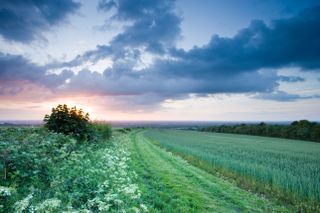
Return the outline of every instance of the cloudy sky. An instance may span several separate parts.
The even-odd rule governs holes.
[[[0,0],[0,120],[40,119],[60,102],[78,106],[89,112],[92,119],[117,120],[187,120],[284,121],[301,119],[320,120],[320,4],[318,0],[264,0],[95,0]]]

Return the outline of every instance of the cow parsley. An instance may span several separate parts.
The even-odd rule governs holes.
[[[0,186],[0,197],[4,197],[11,196],[12,194],[15,190],[12,188],[8,187]]]

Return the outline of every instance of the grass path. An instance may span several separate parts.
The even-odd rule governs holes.
[[[181,158],[166,151],[153,143],[143,136],[143,132],[131,133],[132,145],[133,163],[140,179],[140,185],[144,198],[154,212],[160,211],[169,212],[287,212],[285,208],[255,194],[246,191],[239,188],[233,184],[221,178],[208,173],[196,167],[191,165]]]

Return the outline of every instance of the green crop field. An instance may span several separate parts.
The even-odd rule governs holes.
[[[191,131],[169,130],[150,130],[145,132],[145,136],[153,141],[154,143],[159,144],[169,150],[182,156],[197,165],[207,170],[223,172],[221,173],[238,180],[239,183],[255,189],[262,192],[269,191],[275,195],[285,198],[288,202],[299,203],[307,202],[312,203],[319,203],[320,199],[320,144],[312,142],[252,136],[229,134],[207,133]]]

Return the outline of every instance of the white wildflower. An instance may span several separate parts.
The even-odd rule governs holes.
[[[61,201],[59,199],[53,198],[52,199],[48,199],[37,205],[35,208],[36,211],[46,211],[44,210],[48,211],[56,209],[61,205]]]
[[[80,213],[92,213],[92,211],[87,209],[82,209],[84,210],[80,210]]]
[[[139,191],[138,193],[131,196],[132,199],[138,199],[142,196],[141,195]]]
[[[11,196],[14,191],[14,189],[9,187],[0,186],[0,197],[2,197]]]
[[[138,187],[134,184],[130,184],[129,186],[125,187],[122,191],[126,194],[130,195],[135,193],[137,191]]]
[[[140,208],[144,211],[147,212],[148,210],[148,209],[144,204],[140,204]]]
[[[123,201],[119,199],[115,199],[114,202],[116,205],[120,205],[124,202]]]
[[[14,206],[15,212],[19,212],[18,213],[22,212],[28,208],[30,204],[30,200],[33,198],[33,194],[29,194],[27,197],[22,200],[15,202]]]
[[[100,210],[98,211],[103,211],[104,212],[108,211],[111,206],[110,204],[107,204],[103,202],[100,202],[99,205],[98,209]]]
[[[118,195],[116,194],[109,194],[109,193],[105,195],[105,200],[107,201],[111,201],[116,199]]]

